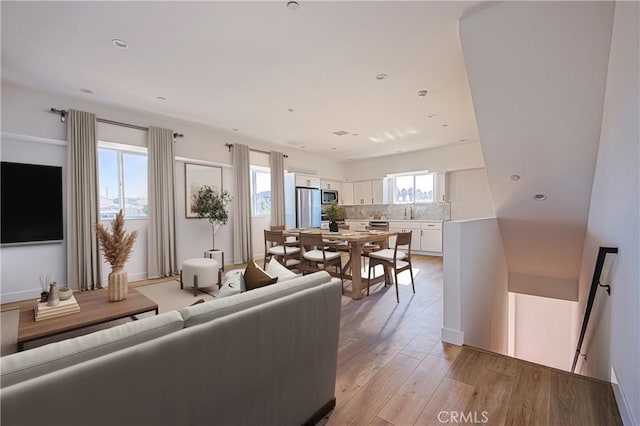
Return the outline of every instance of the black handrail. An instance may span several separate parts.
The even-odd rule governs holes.
[[[575,370],[579,355],[580,357],[583,342],[597,290],[598,286],[605,287],[607,288],[607,292],[610,296],[610,286],[601,284],[600,282],[600,278],[604,264],[606,255],[610,253],[618,253],[618,248],[612,247],[600,247],[598,254],[591,286],[579,339],[573,361],[571,370],[572,374]]]

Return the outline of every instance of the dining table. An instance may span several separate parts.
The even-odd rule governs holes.
[[[332,242],[347,242],[349,249],[349,259],[347,263],[343,268],[343,278],[352,280],[352,288],[351,297],[357,300],[362,298],[363,283],[362,274],[362,258],[363,248],[366,243],[377,243],[382,248],[387,248],[389,243],[389,238],[397,234],[394,232],[375,230],[341,230],[337,232],[317,228],[307,229],[294,228],[283,231],[284,237],[298,237],[301,232],[319,233],[323,233],[323,239],[329,244]],[[391,282],[391,274],[389,269],[385,268],[384,278],[387,282]],[[350,269],[351,273],[347,273]]]

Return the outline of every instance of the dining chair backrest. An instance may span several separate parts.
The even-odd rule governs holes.
[[[305,251],[316,249],[323,250],[324,246],[322,233],[301,232],[299,240],[300,242],[300,247]]]
[[[397,234],[395,246],[394,258],[395,258],[398,250],[399,249],[406,252],[407,257],[410,257],[411,244],[412,232],[408,231],[409,232],[400,232]]]
[[[283,231],[285,230],[285,226],[283,225],[272,225],[270,229],[272,230],[270,231]]]
[[[265,247],[265,251],[268,251],[269,248],[280,245],[284,245],[284,236],[282,230],[278,231],[274,231],[264,230]]]

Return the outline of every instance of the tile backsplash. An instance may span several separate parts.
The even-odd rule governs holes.
[[[344,206],[345,219],[372,219],[379,215],[381,219],[410,219],[410,208],[413,208],[414,219],[419,220],[450,220],[451,214],[450,215],[451,208],[450,203],[440,202],[435,203],[408,205],[392,205],[394,204],[382,205],[350,206]]]

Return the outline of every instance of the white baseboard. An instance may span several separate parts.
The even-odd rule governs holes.
[[[41,289],[39,288],[34,288],[32,289],[7,293],[2,293],[0,296],[0,302],[1,304],[26,300],[31,299],[36,299],[40,297]]]
[[[619,410],[622,421],[625,426],[637,426],[637,424],[634,420],[626,395],[623,389],[620,385],[617,378],[614,367],[611,365],[611,381],[612,387],[617,405]]]
[[[459,346],[462,346],[464,342],[464,332],[443,327],[441,330],[441,341]]]

